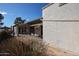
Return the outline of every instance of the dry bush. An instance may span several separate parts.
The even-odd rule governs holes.
[[[3,32],[0,32],[0,42],[7,39],[13,37],[10,35],[11,34],[5,31],[1,31]]]
[[[43,44],[45,43],[40,40],[36,39],[29,39],[26,45],[27,48],[29,48],[25,51],[27,51],[26,55],[30,55],[33,56],[31,55],[42,56],[47,55],[46,52],[47,48],[45,44]]]
[[[21,41],[17,40],[21,38],[16,39],[18,38],[14,37],[7,40],[4,40],[4,41],[0,43],[0,52],[5,53],[3,52],[8,53],[10,53],[5,55],[18,56],[43,56],[47,55],[46,52],[47,49],[45,44],[40,40],[34,39],[27,39],[29,40],[25,39],[27,40],[25,43]]]

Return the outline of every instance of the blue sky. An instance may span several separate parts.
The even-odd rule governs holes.
[[[26,4],[22,3],[24,4],[20,3],[12,3],[14,4],[10,3],[4,4],[6,3],[2,4],[0,4],[0,14],[1,12],[4,16],[4,21],[3,19],[4,25],[5,26],[11,27],[9,26],[13,25],[14,21],[16,17],[22,17],[22,19],[26,19],[26,21],[30,21],[40,17],[42,17],[42,7],[46,5],[46,3],[24,3]]]

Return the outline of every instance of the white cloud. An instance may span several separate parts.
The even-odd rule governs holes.
[[[8,13],[4,11],[0,11],[0,14],[3,14],[4,15]]]

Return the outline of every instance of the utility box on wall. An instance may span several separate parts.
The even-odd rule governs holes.
[[[60,5],[60,3],[55,3],[53,4],[49,4],[43,8],[43,40],[46,41],[51,44],[51,45],[57,47],[55,48],[59,48],[63,50],[73,51],[74,52],[79,53],[79,6],[78,8],[79,4],[77,3],[69,3]]]

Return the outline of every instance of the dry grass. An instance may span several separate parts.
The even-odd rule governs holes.
[[[18,56],[43,56],[47,55],[46,52],[46,47],[44,43],[43,42],[36,39],[29,39],[27,40],[27,37],[26,39],[27,41],[26,42],[26,43],[23,42],[19,40],[17,40],[21,38],[16,39],[18,38],[14,37],[9,39],[8,39],[1,42],[0,45],[0,53],[10,53],[8,54],[2,54],[5,55]],[[20,39],[22,40],[22,38]]]
[[[66,55],[73,55],[75,54],[65,52],[57,48],[51,47],[49,47],[51,46],[47,44],[47,46],[40,38],[36,37],[27,35],[21,35],[18,37],[13,37],[10,35],[9,35],[5,32],[1,32],[0,35],[0,55],[5,56],[43,56],[50,55],[54,56],[63,55],[61,56]]]

